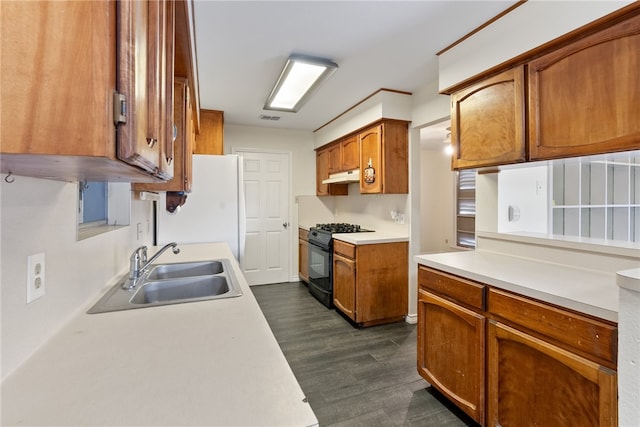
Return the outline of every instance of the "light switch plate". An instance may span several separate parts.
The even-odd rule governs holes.
[[[27,278],[27,304],[45,295],[45,253],[38,253],[28,257]]]

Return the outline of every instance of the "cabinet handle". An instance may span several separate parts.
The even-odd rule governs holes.
[[[147,138],[147,143],[150,148],[153,148],[157,142],[157,139],[153,138]]]

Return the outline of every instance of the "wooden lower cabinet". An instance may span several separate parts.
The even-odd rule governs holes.
[[[356,313],[355,309],[356,303],[356,263],[355,259],[346,257],[338,254],[334,254],[333,263],[334,287],[334,304],[336,308],[356,322]]]
[[[484,350],[486,317],[420,288],[418,295],[418,346],[417,353],[419,373],[434,387],[480,424],[484,424],[484,385],[485,367]]]
[[[334,239],[333,268],[333,282],[334,306],[356,323],[362,326],[369,326],[400,321],[406,316],[408,308],[408,242],[402,242],[356,245]]]
[[[617,324],[599,319],[423,266],[418,266],[418,317],[417,368],[420,375],[458,407],[483,426],[617,426]]]
[[[309,271],[308,248],[308,236],[309,232],[307,230],[300,228],[299,231],[299,241],[298,239],[299,247],[299,259],[298,257],[299,265],[299,276],[300,280],[308,283],[309,279]]]
[[[488,326],[488,426],[617,426],[617,383],[616,372],[554,345],[491,319]]]

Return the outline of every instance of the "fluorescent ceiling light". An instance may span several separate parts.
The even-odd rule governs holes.
[[[336,64],[330,61],[318,58],[296,55],[291,55],[288,60],[265,104],[264,109],[282,111],[297,112],[310,96],[314,92],[329,78],[337,68]]]

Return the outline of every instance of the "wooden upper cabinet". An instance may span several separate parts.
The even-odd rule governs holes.
[[[343,170],[342,163],[342,146],[340,142],[332,144],[326,148],[329,158],[329,174],[340,172]]]
[[[358,137],[360,149],[360,194],[366,194],[404,194],[408,193],[408,123],[404,121],[385,120],[359,133]]]
[[[329,178],[330,156],[329,150],[325,147],[316,150],[316,196],[341,195],[348,195],[348,184],[323,184],[322,181]]]
[[[163,81],[164,61],[165,37],[170,30],[165,2],[126,2],[104,1],[95,2],[57,1],[53,2],[2,2],[1,25],[2,74],[1,81],[1,108],[2,172],[44,178],[66,180],[156,182],[167,177],[169,170],[162,165],[161,157],[165,151],[161,141],[166,131],[162,129],[162,103]],[[116,131],[114,110],[126,112],[126,123],[119,124]],[[113,98],[116,91],[122,93],[126,99],[122,104]]]
[[[382,156],[382,125],[378,125],[363,132],[359,135],[361,160],[360,183],[360,193],[382,193],[383,188]]]
[[[358,169],[360,165],[358,135],[353,135],[342,140],[329,144],[326,148],[329,154],[329,174],[337,173],[351,170]]]
[[[640,75],[638,69],[640,62],[640,14],[561,48],[528,63],[529,115],[529,151],[531,160],[558,158],[639,149],[640,145]]]
[[[358,139],[358,135],[354,135],[341,141],[342,159],[342,169],[346,171],[360,168],[360,153]]]
[[[329,195],[329,185],[321,182],[329,177],[329,152],[325,149],[318,149],[316,153],[316,192],[317,196],[324,196]]]
[[[160,1],[122,1],[117,3],[119,26],[118,59],[117,90],[125,96],[127,104],[126,124],[117,126],[118,148],[117,155],[119,159],[156,175],[161,175],[164,179],[171,178],[167,171],[161,171],[160,166],[164,154],[165,134],[166,130],[161,122],[164,117],[163,108],[165,101],[166,88],[163,84],[163,76],[167,72],[163,65],[166,31],[166,12],[165,3]]]
[[[223,140],[224,142],[224,115],[223,111],[202,109],[200,112],[200,130],[196,137],[195,154],[203,154],[222,155],[224,151]]]
[[[451,95],[451,139],[454,152],[452,159],[452,169],[461,169],[524,162],[526,157],[524,70],[522,65],[484,80]]]
[[[174,175],[172,179],[166,182],[158,183],[146,183],[134,184],[132,188],[137,191],[170,191],[177,192],[182,191],[187,192],[191,192],[192,176],[192,157],[195,136],[192,127],[192,118],[191,103],[189,97],[189,87],[186,79],[176,76],[174,84],[174,105],[173,109],[174,119],[169,121],[176,126],[176,138],[174,142],[175,149],[174,152],[173,165]]]

